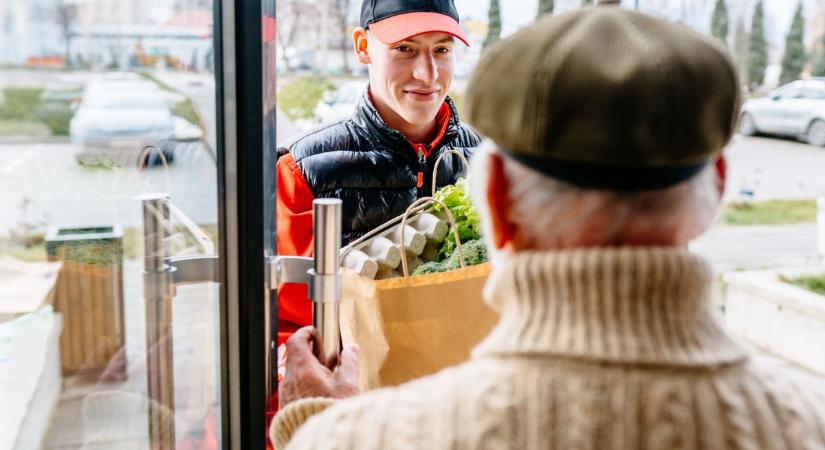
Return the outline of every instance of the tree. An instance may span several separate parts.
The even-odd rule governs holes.
[[[65,42],[64,53],[64,63],[67,67],[71,66],[71,40],[73,36],[73,30],[72,29],[76,20],[76,11],[75,6],[65,1],[61,1],[58,5],[56,18],[59,25],[63,40]]]
[[[501,31],[501,17],[500,13],[499,0],[490,0],[489,13],[489,22],[487,35],[483,43],[483,50],[485,50],[500,39]]]
[[[349,60],[350,51],[347,51],[351,44],[351,37],[349,33],[348,15],[352,5],[352,0],[332,0],[332,11],[336,21],[339,34],[338,40],[340,53],[342,57],[342,66],[345,73],[350,73]]]
[[[726,43],[729,30],[728,25],[729,20],[727,7],[725,1],[726,0],[717,0],[714,9],[711,20],[711,31],[712,35]]]
[[[824,32],[820,40],[819,49],[816,57],[813,63],[813,67],[812,71],[814,76],[821,77],[825,77],[825,34]]]
[[[781,66],[780,83],[784,84],[798,79],[805,65],[807,58],[803,42],[804,34],[804,23],[802,2],[800,1],[797,8],[788,34],[786,39],[785,50],[782,60]]]
[[[280,1],[276,2],[276,15],[280,19],[276,28],[277,40],[284,62],[284,69],[288,74],[292,66],[291,61],[291,52],[288,51],[295,42],[300,27],[303,26],[302,15],[303,9],[299,0],[291,0],[289,1]]]
[[[754,11],[748,46],[748,50],[746,62],[749,88],[753,90],[762,84],[764,80],[768,57],[767,52],[767,43],[764,34],[764,12],[762,0],[757,3]]]
[[[554,0],[539,0],[538,6],[537,19],[545,15],[552,14],[554,9]]]
[[[748,51],[748,39],[749,37],[744,24],[744,19],[740,17],[737,21],[734,30],[732,46],[733,55],[737,68],[739,74],[740,80],[747,80],[747,68],[746,63]]]
[[[588,6],[592,6],[593,4],[593,0],[582,0],[581,6],[583,7]]]

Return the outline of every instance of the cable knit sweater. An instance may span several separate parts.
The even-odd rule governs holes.
[[[500,323],[475,350],[469,362],[395,388],[377,390],[348,400],[308,399],[291,404],[278,415],[270,432],[279,449],[599,449],[825,449],[825,396],[816,391],[823,386],[806,386],[756,367],[745,351],[733,342],[716,321],[709,297],[713,274],[708,264],[686,251],[660,248],[627,248],[520,254],[512,259],[493,283],[488,299],[501,313]]]

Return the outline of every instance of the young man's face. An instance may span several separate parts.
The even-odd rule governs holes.
[[[395,44],[385,44],[369,33],[370,90],[374,100],[381,102],[407,122],[414,125],[422,125],[431,122],[435,117],[446,97],[452,82],[455,64],[453,52],[454,40],[452,35],[439,32],[432,32],[416,36]]]

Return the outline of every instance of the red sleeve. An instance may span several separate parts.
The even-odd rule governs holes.
[[[276,166],[277,182],[276,189],[276,217],[278,254],[292,256],[311,256],[313,251],[312,204],[314,197],[292,155],[288,153],[279,159]],[[307,286],[298,284],[283,284],[278,291],[278,341],[279,345],[298,328],[311,324],[311,304],[308,298]]]

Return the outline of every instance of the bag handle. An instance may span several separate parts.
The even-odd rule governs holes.
[[[439,165],[442,160],[446,155],[450,154],[454,154],[458,156],[463,163],[465,169],[465,173],[467,173],[469,169],[469,165],[468,161],[462,152],[460,152],[454,149],[447,149],[440,154],[436,160],[434,164],[434,169],[432,175],[432,187],[431,191],[432,195],[435,195],[437,186],[437,176]]]
[[[465,269],[465,259],[457,227],[453,215],[444,203],[432,197],[423,197],[410,205],[407,209],[402,217],[400,232],[400,246],[402,254],[401,263],[402,263],[403,277],[410,277],[404,240],[405,230],[407,220],[411,212],[420,207],[428,203],[435,203],[443,207],[453,232],[454,238],[456,242],[456,252],[458,250],[460,267]]]

